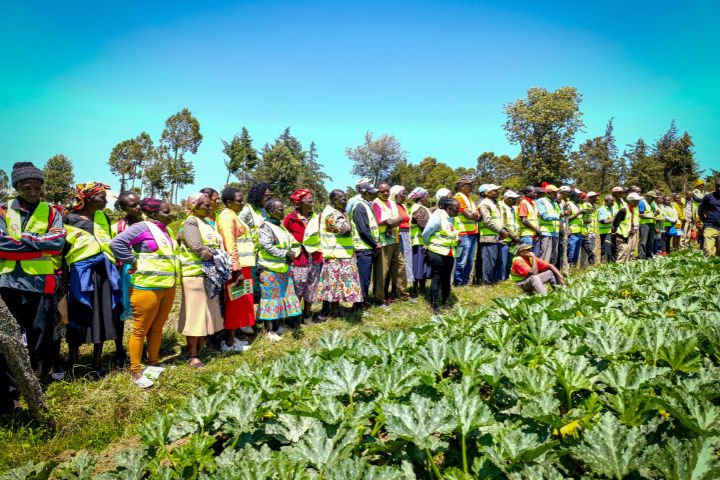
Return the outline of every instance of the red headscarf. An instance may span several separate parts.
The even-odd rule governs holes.
[[[309,195],[313,195],[311,191],[307,189],[298,189],[291,195],[290,200],[293,204],[298,205],[303,199]]]
[[[110,188],[110,186],[99,182],[80,183],[76,185],[76,190],[72,205],[72,211],[78,211],[82,210],[85,204],[85,200],[94,196],[101,192],[106,191]]]

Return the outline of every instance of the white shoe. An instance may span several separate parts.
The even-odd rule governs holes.
[[[251,349],[251,346],[249,345],[235,345],[232,347],[234,352],[242,353]]]
[[[270,332],[266,335],[269,340],[274,342],[282,340],[282,337],[276,333],[274,332]]]
[[[234,351],[235,345],[230,346],[229,347],[223,339],[221,342],[220,349],[220,351],[224,353],[225,352]]]
[[[52,379],[56,381],[60,381],[64,379],[65,375],[65,371],[61,370],[57,372],[52,372],[50,376],[51,376]]]
[[[149,366],[144,369],[143,374],[146,377],[153,380],[157,379],[164,370],[165,369],[164,367],[156,366]]]
[[[131,375],[131,379],[133,383],[134,383],[139,387],[143,389],[149,388],[149,387],[153,386],[153,382],[143,374],[143,375],[136,379]]]
[[[234,341],[234,345],[237,346],[247,346],[251,344],[247,341],[238,339],[239,338],[235,338]]]
[[[250,335],[254,335],[254,333],[255,333],[253,328],[249,326],[245,327],[240,327],[239,329],[242,333]]]
[[[289,330],[288,329],[288,328],[284,326],[281,326],[274,332],[278,335],[282,335]]]

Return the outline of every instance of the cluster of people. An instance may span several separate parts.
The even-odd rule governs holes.
[[[718,255],[717,240],[720,235],[720,178],[712,195],[701,191],[702,182],[685,195],[664,196],[651,190],[643,196],[638,187],[616,188],[600,202],[598,192],[582,192],[569,185],[526,186],[520,194],[492,183],[476,186],[473,178],[462,178],[452,191],[446,188],[436,191],[434,200],[427,190],[362,179],[356,185],[357,195],[348,199],[344,190],[333,190],[317,209],[313,192],[300,188],[287,199],[294,207],[288,211],[285,200],[274,195],[267,183],[257,182],[245,193],[231,186],[220,192],[208,187],[186,198],[187,215],[176,233],[169,226],[175,218],[175,208],[162,199],[140,198],[134,190],[120,193],[115,207],[123,216],[113,223],[106,213],[108,185],[96,181],[77,185],[73,201],[67,208],[42,201],[44,173],[30,162],[16,162],[10,176],[18,196],[0,211],[0,295],[24,332],[32,366],[43,376],[61,377],[60,348],[62,337],[68,342],[68,367],[77,364],[81,344],[93,344],[91,376],[101,376],[103,343],[115,342],[115,363],[122,367],[127,359],[123,341],[124,321],[132,320],[127,347],[131,380],[141,388],[150,387],[163,369],[158,360],[163,331],[179,291],[182,295],[177,329],[187,340],[187,365],[198,369],[204,366],[200,355],[207,338],[218,339],[221,351],[242,352],[250,348],[248,337],[255,334],[256,321],[263,325],[269,339],[276,341],[290,328],[378,305],[384,308],[397,301],[415,302],[426,295],[434,312],[450,305],[451,285],[492,284],[511,278],[522,290],[543,294],[549,284],[562,284],[571,266],[595,263],[597,249],[603,262],[645,259],[687,246],[697,237],[709,255]],[[0,356],[0,392],[13,392],[14,383],[4,359]]]

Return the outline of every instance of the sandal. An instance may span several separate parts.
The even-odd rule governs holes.
[[[134,378],[131,373],[131,378],[132,382],[140,388],[145,389],[149,388],[149,387],[153,386],[153,381],[148,378],[144,375],[142,375],[138,378]]]
[[[202,361],[198,358],[196,357],[192,357],[187,360],[188,365],[193,368],[202,368],[205,366]]]

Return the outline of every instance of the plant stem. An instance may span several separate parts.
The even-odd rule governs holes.
[[[468,469],[467,456],[466,439],[466,436],[463,434],[461,437],[461,448],[462,452],[463,470],[465,474],[469,473]]]
[[[437,478],[438,480],[442,480],[442,476],[429,450],[426,447],[425,452],[431,469]]]

